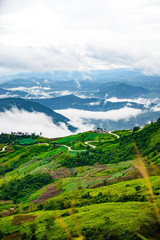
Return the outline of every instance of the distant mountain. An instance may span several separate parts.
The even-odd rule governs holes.
[[[27,88],[39,86],[37,87],[47,87],[49,82],[48,80],[44,79],[32,78],[26,79],[20,78],[16,78],[18,79],[14,79],[10,81],[4,82],[6,83],[1,83],[0,86],[4,88],[12,88],[25,87]]]
[[[7,92],[7,90],[0,88],[0,96],[2,94],[6,94]]]
[[[26,97],[28,93],[21,91],[14,91],[8,90],[1,88],[0,89],[0,98],[2,95],[3,99],[5,97]]]
[[[82,71],[57,71],[42,73],[21,73],[16,75],[0,77],[1,82],[0,87],[5,90],[9,92],[8,97],[20,97],[29,99],[34,98],[38,99],[41,98],[50,98],[73,94],[81,96],[101,98],[105,98],[107,93],[108,98],[112,97],[123,98],[136,98],[140,97],[151,98],[160,98],[160,76],[148,76],[144,75],[141,71],[137,70],[132,70],[123,68],[123,69],[102,70]],[[16,94],[15,90],[19,90]],[[8,91],[14,90],[11,92]]]
[[[87,81],[83,82],[79,82],[78,80],[62,81],[55,81],[52,79],[39,79],[34,78],[30,79],[16,79],[0,84],[0,87],[7,90],[8,91],[13,90],[11,91],[19,90],[19,92],[22,90],[28,93],[27,94],[26,96],[21,96],[19,93],[19,97],[24,97],[29,99],[32,98],[48,98],[55,97],[68,94],[71,93],[77,93],[81,95],[85,95],[90,96],[96,89],[98,85],[99,87],[99,82],[95,83]]]
[[[50,79],[53,81],[69,81],[73,80],[84,81],[92,81],[96,82],[97,81],[101,82],[112,81],[121,82],[122,80],[140,82],[140,81],[158,79],[158,77],[156,76],[147,76],[141,71],[137,69],[133,69],[133,70],[126,68],[120,68],[118,69],[104,70],[100,70],[80,71],[73,71],[55,70],[51,72],[31,72],[21,73],[14,75],[5,76],[1,76],[0,79],[1,82],[5,82],[10,81],[16,79],[24,79],[22,80],[29,79]]]
[[[63,109],[72,108],[84,110],[95,111],[104,111],[122,108],[126,106],[132,107],[133,108],[142,109],[145,107],[141,104],[139,104],[132,102],[125,102],[127,101],[121,102],[113,102],[107,101],[103,99],[95,98],[81,98],[71,94],[72,95],[68,95],[54,98],[40,99],[32,99],[32,101],[42,104],[47,107],[51,108],[52,109]]]
[[[135,116],[130,117],[125,119],[121,119],[116,121],[112,120],[106,120],[100,119],[102,120],[91,119],[90,123],[94,124],[96,126],[103,126],[103,128],[105,128],[110,131],[122,129],[133,129],[133,127],[138,125],[139,126],[144,126],[148,123],[152,121],[153,122],[158,121],[156,120],[160,118],[160,111],[155,112],[151,111],[146,111],[142,112],[135,117]]]
[[[100,83],[94,83],[89,81],[81,82],[77,81],[79,80],[68,80],[64,81],[60,80],[55,81],[54,79],[36,78],[31,78],[25,79],[21,78],[23,79],[16,79],[2,83],[0,85],[1,88],[10,89],[10,90],[16,88],[42,88],[42,90],[44,90],[48,92],[51,91],[63,91],[67,90],[72,91],[83,91],[88,90],[90,91],[95,89],[99,84]]]
[[[141,87],[134,86],[123,83],[118,84],[118,83],[110,85],[107,83],[101,85],[95,94],[96,96],[103,97],[112,98],[110,97],[123,98],[130,98],[128,99],[134,98],[143,97],[150,93],[150,91],[148,89]]]
[[[28,93],[27,98],[57,97],[66,94],[66,91],[73,94],[78,93],[79,95],[83,95],[91,97],[99,97],[103,98],[107,93],[109,97],[126,98],[130,97],[133,98],[141,96],[146,96],[152,98],[160,96],[159,92],[160,88],[160,76],[148,76],[144,75],[141,71],[137,70],[132,70],[123,68],[123,69],[102,70],[82,71],[57,71],[42,73],[21,73],[16,75],[0,77],[1,85],[0,83],[0,88],[11,90],[22,90]],[[21,97],[25,97],[23,96],[19,95]]]
[[[69,124],[68,125],[69,119],[60,114],[57,113],[47,107],[35,102],[30,101],[19,98],[6,98],[4,99],[0,99],[0,112],[4,112],[6,110],[10,110],[14,107],[18,108],[20,110],[25,110],[29,112],[38,112],[43,113],[52,118],[54,124],[55,123],[57,126],[61,122],[65,123],[70,131],[74,131],[77,129],[75,128]]]

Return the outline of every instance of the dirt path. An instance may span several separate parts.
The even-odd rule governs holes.
[[[0,152],[4,152],[5,150],[8,146],[7,144],[6,146],[4,146]]]
[[[96,141],[92,140],[93,141],[88,141],[84,142],[85,144],[93,148],[96,148],[96,146],[88,143],[94,142],[98,142],[100,141]],[[87,151],[85,150],[76,150],[70,149],[72,148],[66,145],[61,145],[59,146],[64,146],[65,147],[70,151],[77,151],[75,152]],[[117,139],[121,137],[120,136],[114,133],[111,132],[113,131],[109,131],[108,134],[110,134],[116,136]]]
[[[117,137],[117,139],[121,137],[120,136],[114,133],[111,132],[113,131],[108,131],[108,135],[109,134],[113,135]]]
[[[72,148],[66,145],[59,145],[65,147],[70,151],[80,152],[87,151],[85,150],[78,150],[70,149]],[[85,144],[93,148],[96,148],[96,146],[88,143],[95,142],[99,142],[97,141],[87,141],[83,143],[85,143]],[[121,137],[120,136],[114,133],[111,132],[113,131],[110,131],[107,133],[113,135],[117,137],[117,139]],[[38,143],[33,145],[45,145],[49,146],[49,144],[47,143]],[[4,152],[5,150],[9,145],[5,145],[7,146],[4,146],[0,152]]]
[[[99,142],[97,141],[88,141],[86,142],[85,143],[85,144],[93,148],[96,148],[96,146],[88,143],[93,142]]]
[[[48,186],[46,191],[43,193],[42,193],[40,197],[32,201],[32,202],[37,203],[43,202],[44,201],[57,195],[63,191],[61,190],[63,189],[55,190],[55,188],[53,184],[49,186]]]
[[[76,150],[70,149],[72,148],[66,145],[59,145],[65,147],[70,151],[77,151],[75,152],[87,151],[85,150]]]

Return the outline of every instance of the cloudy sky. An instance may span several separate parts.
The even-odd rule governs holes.
[[[1,75],[13,72],[34,71],[51,71],[55,69],[76,70],[105,69],[120,67],[126,67],[142,69],[147,74],[160,74],[160,1],[158,0],[77,0],[0,0],[0,73]]]

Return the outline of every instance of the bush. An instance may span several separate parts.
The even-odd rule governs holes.
[[[12,200],[16,203],[17,203],[28,198],[30,195],[32,193],[44,186],[54,181],[52,177],[50,175],[43,173],[45,174],[28,175],[23,178],[20,179],[16,179],[8,183],[4,183],[0,188],[0,199],[3,200]]]
[[[133,129],[133,131],[137,131],[141,129],[140,128],[139,126],[135,126]]]

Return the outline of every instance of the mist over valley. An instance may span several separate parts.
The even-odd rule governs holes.
[[[0,84],[0,99],[1,103],[0,110],[7,117],[10,110],[11,112],[10,118],[5,122],[10,125],[10,130],[15,132],[18,128],[14,129],[11,116],[18,114],[20,120],[20,113],[21,111],[23,122],[23,126],[26,131],[30,132],[31,125],[24,121],[24,113],[28,112],[39,115],[39,112],[45,114],[48,120],[47,116],[52,117],[52,123],[63,123],[63,127],[60,127],[60,136],[68,134],[75,132],[82,132],[88,130],[92,130],[98,127],[102,127],[108,130],[131,129],[136,125],[143,126],[149,122],[158,120],[160,112],[160,100],[159,96],[160,80],[155,76],[147,76],[139,71],[133,70],[120,69],[119,71],[115,70],[80,72],[55,71],[54,74],[45,73],[39,74],[23,74],[12,76],[8,76],[8,80]],[[53,132],[53,137],[57,137],[57,125],[54,132],[54,126],[47,123],[47,128],[50,126],[50,131],[43,125],[37,130],[35,126],[35,132],[41,131],[48,138]],[[53,116],[54,111],[64,116],[55,121]],[[1,132],[6,131],[5,123],[3,122]],[[34,106],[40,104],[41,109]],[[32,121],[32,114],[30,114],[30,122]],[[40,121],[37,119],[37,127]],[[27,103],[21,105],[22,101]],[[12,109],[13,106],[16,110]],[[23,78],[17,78],[21,76]],[[35,122],[34,117],[33,122]]]

